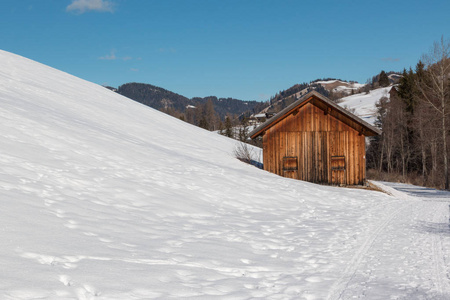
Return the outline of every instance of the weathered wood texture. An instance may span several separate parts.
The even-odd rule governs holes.
[[[360,185],[365,183],[365,136],[350,126],[340,120],[338,115],[334,115],[325,106],[323,108],[311,101],[296,110],[266,130],[263,137],[264,169],[282,176],[318,183],[345,185]],[[286,168],[286,157],[291,157],[287,160],[290,167],[293,163],[293,157],[297,158],[297,170],[290,168]]]

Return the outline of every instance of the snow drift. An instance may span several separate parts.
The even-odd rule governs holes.
[[[430,272],[427,254],[415,252],[408,235],[397,239],[399,232],[410,234],[419,243],[430,236],[419,229],[411,229],[411,217],[426,210],[422,204],[413,205],[377,192],[326,187],[278,177],[238,161],[232,155],[235,141],[190,125],[123,97],[102,87],[21,57],[0,50],[0,202],[0,226],[2,241],[0,245],[0,299],[175,299],[180,298],[217,299],[345,299],[358,295],[374,296],[383,299],[413,295],[437,296],[446,295],[445,268],[438,269],[442,273]],[[440,279],[439,289],[429,278]],[[436,223],[447,216],[439,213]],[[405,250],[403,259],[394,259]]]

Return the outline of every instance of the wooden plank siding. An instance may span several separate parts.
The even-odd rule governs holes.
[[[335,115],[328,113],[327,108],[317,106],[313,102],[309,102],[295,110],[287,116],[266,130],[263,136],[264,169],[268,171],[285,177],[309,181],[315,183],[357,185],[364,184],[365,176],[365,137],[358,131],[340,120]],[[298,170],[283,170],[283,161],[284,157],[297,157]]]

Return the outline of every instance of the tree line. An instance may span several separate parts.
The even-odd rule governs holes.
[[[398,85],[391,90],[390,99],[383,97],[377,104],[377,117],[376,126],[382,128],[382,135],[371,139],[367,154],[367,164],[370,174],[378,179],[391,179],[395,178],[412,183],[440,188],[449,189],[449,151],[448,146],[450,135],[450,44],[442,38],[440,42],[436,42],[429,53],[425,54],[419,61],[414,69],[404,70]],[[379,77],[379,85],[385,85],[384,78]]]
[[[191,123],[197,125],[204,112],[195,112],[195,108],[210,110],[212,103],[215,113],[220,120],[224,121],[226,116],[233,115],[241,115],[245,113],[250,114],[254,112],[258,112],[264,108],[266,104],[253,100],[247,101],[231,98],[219,98],[214,96],[204,97],[197,97],[189,98],[150,84],[138,83],[127,83],[118,87],[118,89],[109,88],[120,94],[136,101],[174,116],[182,118]],[[213,128],[217,125],[215,121],[209,120],[209,124]]]

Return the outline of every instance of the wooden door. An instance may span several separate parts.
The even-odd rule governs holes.
[[[303,151],[304,155],[303,164],[301,168],[303,169],[303,180],[304,180],[316,183],[328,183],[328,140],[326,132],[303,132]]]
[[[330,183],[337,185],[345,185],[347,182],[347,160],[345,148],[346,142],[346,132],[330,132],[330,166],[329,164],[330,172]]]
[[[344,184],[346,184],[346,163],[345,156],[331,156],[330,162],[331,172],[331,184],[339,185]]]

